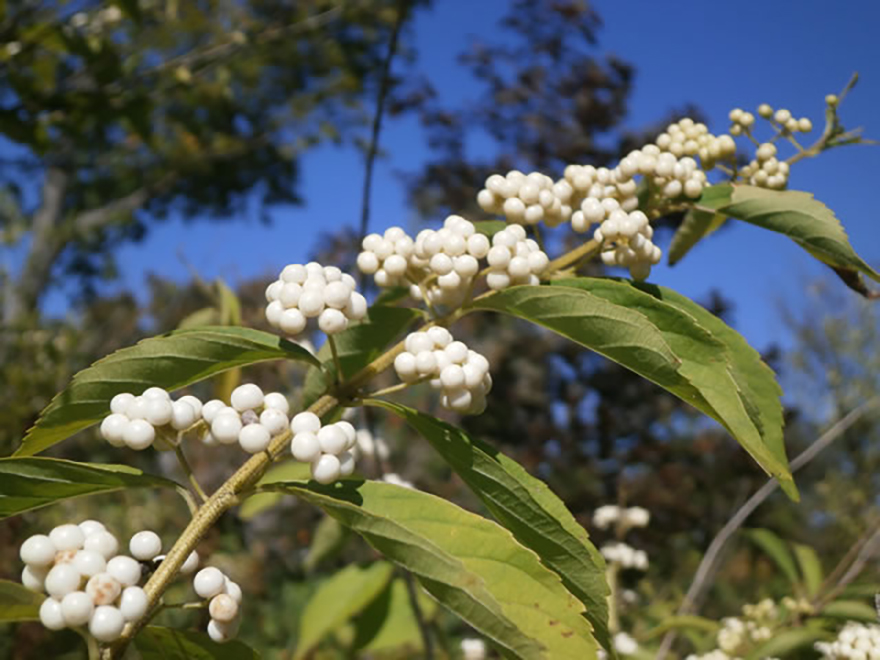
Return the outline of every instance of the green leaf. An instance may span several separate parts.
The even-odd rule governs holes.
[[[586,606],[585,615],[592,625],[598,640],[605,646],[609,646],[607,597],[609,592],[605,576],[605,561],[591,542],[585,529],[577,522],[561,500],[541,481],[533,477],[518,463],[486,444],[467,435],[463,430],[399,404],[381,402],[382,406],[405,419],[411,426],[428,440],[433,447],[482,501],[495,518],[511,532],[520,543],[537,553],[543,563],[561,577],[566,588]]]
[[[877,623],[878,619],[878,613],[875,607],[863,601],[851,600],[837,600],[828,604],[822,609],[821,614],[823,616],[847,620],[854,620],[869,623]]]
[[[747,531],[748,538],[754,543],[771,559],[790,581],[792,585],[796,586],[800,584],[800,578],[795,561],[786,543],[770,530],[764,529],[752,529]]]
[[[716,316],[688,298],[668,288],[646,284],[638,284],[638,288],[690,315],[726,347],[729,368],[742,394],[748,402],[750,411],[754,408],[758,418],[756,422],[764,442],[779,462],[787,467],[788,462],[785,450],[783,434],[784,419],[781,401],[782,391],[771,368],[762,360],[760,354],[738,333]],[[789,496],[796,495],[793,483],[787,480],[781,483],[783,489]]]
[[[500,231],[504,230],[507,226],[507,222],[500,220],[487,220],[485,221],[478,221],[473,223],[477,232],[485,235],[490,238]]]
[[[351,564],[320,584],[302,613],[295,659],[303,658],[328,634],[362,611],[387,587],[393,572],[393,566],[386,562],[376,562],[364,568]]]
[[[38,421],[28,432],[15,455],[34,455],[103,419],[109,412],[109,403],[113,396],[122,392],[140,393],[152,385],[174,391],[227,370],[269,360],[288,359],[317,364],[315,358],[303,348],[275,335],[247,328],[218,326],[179,330],[145,340],[133,346],[115,352],[75,375],[70,385],[53,399],[42,412]]]
[[[789,237],[814,257],[833,268],[850,287],[858,290],[859,274],[863,274],[876,281],[880,281],[880,275],[858,256],[850,244],[845,231],[833,212],[809,193],[800,191],[778,191],[743,185],[722,184],[706,188],[696,207],[736,218]]]
[[[349,537],[349,531],[332,517],[325,516],[317,525],[306,555],[303,561],[303,567],[308,572],[312,572],[323,562],[338,555],[344,546]]]
[[[436,599],[515,658],[584,660],[596,657],[597,648],[588,623],[582,616],[584,606],[563,587],[558,577],[543,566],[534,553],[518,544],[507,530],[441,498],[418,491],[384,483],[347,480],[328,488],[312,482],[279,484],[269,487],[282,489],[316,505],[364,538],[387,558],[412,572]]]
[[[175,482],[145,473],[135,468],[123,465],[93,464],[39,457],[0,458],[0,519],[49,505],[62,500],[93,494],[114,492],[131,488],[178,487]]]
[[[273,465],[257,484],[257,486],[293,480],[307,480],[310,476],[310,465],[292,460]],[[239,516],[245,520],[249,520],[269,508],[276,505],[285,495],[271,491],[270,493],[258,493],[250,496],[244,501],[239,509]]]
[[[731,358],[722,340],[711,333],[689,314],[651,295],[628,282],[599,278],[580,278],[558,281],[548,286],[521,286],[508,289],[477,302],[476,307],[510,314],[543,326],[603,355],[668,390],[683,400],[721,423],[767,472],[778,479],[786,492],[795,499],[797,495],[784,455],[770,449],[761,435],[759,410],[728,367]]]
[[[768,658],[781,657],[800,649],[811,648],[815,642],[833,638],[834,635],[818,628],[799,628],[774,632],[772,639],[759,646],[746,656],[746,660],[760,660]]]
[[[192,631],[183,631],[149,625],[135,637],[134,644],[142,660],[259,660],[261,655],[240,641],[233,640],[222,644],[214,642],[204,633]]]
[[[377,654],[387,650],[418,652],[423,650],[422,638],[417,619],[412,607],[406,583],[403,578],[396,578],[355,620],[355,638],[353,644],[355,650]],[[436,602],[425,594],[423,590],[417,588],[417,597],[423,617],[430,622],[436,612]]]
[[[813,548],[802,544],[792,544],[794,554],[799,566],[807,592],[807,596],[814,597],[818,594],[824,579],[824,574],[819,556]]]
[[[39,609],[46,596],[29,590],[19,583],[0,579],[0,623],[27,621],[34,621],[39,620]]]
[[[668,261],[670,265],[675,265],[690,251],[697,242],[713,233],[723,225],[726,220],[725,215],[693,208],[687,212],[681,224],[676,231],[669,246],[668,255]]]
[[[715,634],[720,627],[718,622],[707,618],[694,615],[674,615],[667,618],[660,624],[650,630],[645,639],[652,639],[660,636],[671,630],[697,630],[711,634]]]
[[[345,331],[335,336],[335,342],[344,374],[348,377],[352,376],[381,354],[395,338],[410,326],[414,321],[422,316],[421,311],[416,309],[373,305],[369,310],[367,317],[361,322],[353,325]],[[307,374],[303,388],[303,407],[311,405],[327,388],[327,378],[335,378],[336,369],[329,346],[326,342],[319,352],[317,358],[323,365],[323,369],[311,369]]]

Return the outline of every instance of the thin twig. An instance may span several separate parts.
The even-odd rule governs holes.
[[[779,486],[777,479],[771,479],[765,484],[740,507],[713,539],[696,572],[692,582],[678,610],[677,616],[696,612],[696,605],[710,584],[708,578],[713,573],[722,551],[730,539],[760,504],[764,502]],[[807,464],[862,417],[870,409],[880,404],[880,397],[875,397],[860,405],[835,423],[791,462],[790,470],[793,474]],[[670,631],[664,638],[655,656],[655,660],[662,660],[669,651],[677,635],[676,631]]]
[[[334,364],[336,371],[335,383],[337,386],[344,382],[344,374],[335,341],[332,334],[327,334],[327,340],[330,347]]]
[[[846,571],[837,582],[820,600],[816,605],[816,609],[820,611],[826,605],[837,597],[862,571],[868,562],[874,558],[880,550],[880,528],[875,528],[862,545],[855,559]]]
[[[380,133],[388,94],[391,86],[391,79],[390,75],[391,67],[397,51],[400,31],[407,18],[409,7],[409,0],[401,0],[398,4],[397,15],[389,38],[388,49],[380,71],[380,83],[371,130],[371,135],[366,156],[364,178],[362,192],[361,213],[359,235],[356,249],[358,249],[368,230],[370,211],[370,201],[375,161],[378,153]],[[359,285],[363,290],[366,274],[359,272]]]
[[[207,495],[202,488],[197,479],[183,452],[182,447],[178,444],[173,445],[175,454],[182,469],[186,475],[192,487],[203,503],[209,499]]]

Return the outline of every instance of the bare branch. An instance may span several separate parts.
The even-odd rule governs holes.
[[[759,505],[763,503],[779,486],[779,482],[772,478],[742,505],[712,540],[696,572],[690,587],[677,612],[678,616],[696,612],[698,603],[711,583],[709,578],[714,572],[721,553],[727,543]],[[808,463],[853,425],[871,409],[880,404],[880,397],[875,397],[863,403],[835,423],[791,462],[791,473],[796,472]],[[655,656],[655,660],[662,660],[670,649],[677,635],[673,630],[665,636]]]

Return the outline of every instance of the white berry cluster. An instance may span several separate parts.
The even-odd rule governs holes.
[[[383,438],[376,436],[368,429],[358,429],[356,433],[356,444],[354,450],[356,458],[362,456],[383,461],[387,460],[390,455],[390,451],[386,442]]]
[[[647,526],[650,520],[650,512],[646,509],[642,507],[633,507],[627,508],[614,505],[604,505],[595,510],[593,517],[593,525],[599,529],[607,529],[612,526],[620,526],[625,531],[631,528],[642,527]]]
[[[828,660],[869,660],[880,656],[880,625],[849,622],[840,631],[836,639],[832,642],[817,642],[814,646],[815,650],[822,654],[822,658]]]
[[[487,648],[484,640],[477,638],[466,638],[461,640],[461,654],[462,660],[484,660],[487,656]]]
[[[144,450],[153,444],[157,436],[157,431],[172,442],[178,433],[187,429],[201,419],[202,403],[194,396],[184,396],[176,401],[172,401],[168,392],[162,388],[150,387],[139,396],[129,393],[121,393],[114,396],[110,403],[111,414],[103,420],[100,429],[101,436],[115,447],[126,446],[135,450]]]
[[[526,237],[526,232],[521,225],[512,225],[496,233],[492,238],[492,246],[487,255],[489,270],[486,281],[489,288],[495,290],[503,289],[513,285],[526,284],[539,285],[539,277],[549,265],[549,258],[534,240]]]
[[[690,654],[686,656],[685,660],[741,660],[737,657],[731,656],[719,649],[716,649],[700,655],[694,654]],[[766,658],[765,660],[778,660],[773,658]]]
[[[439,230],[424,229],[412,240],[401,227],[390,227],[383,235],[371,234],[365,238],[356,262],[360,271],[373,277],[379,287],[409,286],[411,296],[416,299],[426,297],[431,304],[452,307],[460,305],[479,272],[479,260],[485,257],[491,247],[488,237],[477,232],[474,224],[457,215],[450,215]]]
[[[455,307],[461,304],[471,287],[480,269],[479,260],[487,255],[491,244],[488,237],[476,231],[474,224],[460,216],[452,215],[444,220],[443,228],[436,230],[428,229],[420,231],[415,240],[412,262],[414,269],[423,273],[421,281],[434,282],[426,289],[427,300],[433,305]],[[423,296],[422,289],[415,283],[410,287],[411,295],[418,299]]]
[[[722,620],[722,625],[717,634],[716,641],[719,650],[730,656],[744,655],[756,645],[771,639],[780,620],[780,610],[774,601],[770,599],[765,599],[756,604],[748,604],[742,607],[742,617],[727,617]]]
[[[736,152],[736,145],[732,137],[726,134],[718,136],[711,134],[706,125],[686,117],[669,125],[664,133],[659,134],[655,142],[657,147],[677,158],[688,157],[699,157],[703,171],[712,169],[717,161],[724,160],[732,160]],[[662,168],[659,174],[663,177]]]
[[[477,352],[469,349],[462,341],[455,341],[448,329],[437,326],[409,334],[404,341],[405,350],[395,358],[394,366],[399,378],[404,382],[409,383],[428,378],[432,387],[442,392],[441,404],[444,408],[464,414],[480,414],[486,407],[486,397],[492,386],[488,360]]]
[[[568,221],[572,214],[571,202],[573,193],[572,186],[565,179],[555,182],[549,177],[538,172],[532,172],[527,175],[513,169],[505,175],[493,174],[487,178],[484,188],[477,194],[477,202],[484,211],[495,214],[503,214],[509,223],[521,225],[535,225],[543,221],[547,226],[554,227]]]
[[[806,133],[811,132],[813,127],[810,119],[806,117],[797,118],[793,116],[790,110],[783,108],[775,110],[768,104],[764,103],[757,108],[758,115],[772,122],[782,131],[790,133]]]
[[[401,227],[393,226],[386,230],[383,235],[376,233],[369,234],[362,240],[362,251],[357,258],[357,268],[365,274],[372,275],[377,286],[383,287],[402,286],[408,283],[406,277],[415,248],[415,242]]]
[[[259,386],[248,383],[236,387],[231,394],[229,406],[219,399],[209,401],[202,407],[202,416],[210,429],[203,437],[203,443],[210,445],[217,443],[228,445],[238,443],[243,450],[249,453],[258,453],[267,449],[272,438],[287,430],[288,424],[289,403],[283,394],[276,392],[264,394]]]
[[[631,655],[637,653],[639,650],[639,644],[632,636],[624,632],[620,632],[615,634],[612,640],[613,647],[616,652],[623,655]]]
[[[601,549],[601,552],[606,561],[615,564],[624,569],[633,569],[643,571],[647,571],[649,563],[647,553],[643,550],[638,550],[622,542],[617,542],[604,545]]]
[[[223,572],[214,567],[206,567],[198,572],[193,578],[193,588],[197,595],[208,602],[208,611],[210,618],[207,628],[208,634],[213,641],[220,643],[228,641],[236,636],[240,623],[240,611],[242,600],[242,591],[239,585],[226,576]]]
[[[735,108],[730,111],[728,116],[731,122],[729,130],[730,134],[734,136],[738,136],[749,132],[755,123],[755,115],[740,108]]]
[[[628,267],[632,278],[640,281],[648,278],[652,266],[658,264],[662,256],[662,250],[652,242],[653,230],[646,215],[640,209],[628,213],[619,208],[609,213],[607,218],[594,233],[594,239],[602,244],[601,259],[605,265]],[[617,200],[605,200],[602,205],[606,208]]]
[[[333,266],[324,267],[314,261],[305,265],[292,264],[285,267],[277,280],[269,285],[266,290],[267,305],[266,318],[271,325],[290,336],[296,336],[306,329],[309,319],[317,319],[318,328],[327,335],[337,334],[347,329],[350,321],[361,320],[367,313],[367,301],[356,289],[356,282],[350,275]]]
[[[777,152],[776,146],[770,142],[766,142],[759,145],[755,153],[756,158],[740,169],[740,175],[748,180],[751,185],[780,190],[784,188],[787,184],[790,171],[789,164],[776,158]]]
[[[352,474],[355,467],[355,457],[353,451],[357,443],[357,432],[349,422],[343,420],[333,423],[324,425],[316,414],[309,412],[301,412],[291,419],[290,426],[293,436],[291,443],[291,452],[297,461],[310,463],[312,477],[321,484],[329,484]]]
[[[147,613],[148,599],[140,585],[143,575],[143,564],[150,566],[161,559],[161,541],[155,533],[147,530],[139,532],[131,538],[129,546],[131,556],[118,554],[119,542],[99,521],[89,520],[78,524],[64,524],[55,528],[47,535],[38,534],[27,539],[20,548],[20,558],[26,564],[20,580],[27,589],[48,594],[39,611],[41,623],[50,630],[87,626],[90,634],[98,641],[107,643],[118,639],[126,623],[138,620]],[[199,556],[193,551],[181,569],[181,573],[190,573],[198,567]]]

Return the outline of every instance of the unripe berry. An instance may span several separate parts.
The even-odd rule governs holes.
[[[221,593],[211,599],[209,606],[209,613],[212,619],[224,623],[228,623],[234,620],[238,614],[239,610],[239,604],[230,596],[224,593]]]
[[[348,443],[346,433],[335,424],[322,427],[316,436],[323,452],[336,455],[344,451]]]
[[[778,110],[774,114],[774,120],[780,124],[784,124],[791,118],[791,114],[789,110],[783,108]]]
[[[87,537],[92,534],[100,532],[106,531],[105,526],[101,523],[97,521],[93,520],[87,520],[82,522],[78,525],[85,536]]]
[[[30,566],[50,566],[54,560],[57,550],[49,536],[39,534],[30,537],[23,543],[20,549],[20,557],[23,562]]]
[[[291,443],[291,451],[294,457],[297,461],[310,463],[318,458],[321,453],[321,446],[315,434],[307,431],[302,431],[293,436]]]
[[[266,409],[272,409],[277,410],[287,415],[289,412],[289,403],[286,397],[282,394],[278,392],[270,392],[265,395],[264,398],[263,404]]]
[[[826,95],[825,100],[826,104],[833,107],[839,103],[839,98],[834,94]]]
[[[314,413],[306,411],[299,413],[292,418],[290,426],[291,430],[295,435],[304,432],[317,433],[321,427],[321,422],[319,417]]]
[[[155,429],[150,423],[142,419],[138,419],[129,422],[124,431],[123,438],[125,445],[131,449],[139,451],[151,446],[155,438]]]
[[[766,119],[770,118],[773,114],[773,108],[768,104],[765,103],[758,106],[757,112],[759,116]]]
[[[260,423],[269,433],[273,437],[281,433],[288,428],[289,421],[285,413],[280,410],[272,408],[267,408],[260,414]]]
[[[45,578],[48,572],[47,567],[38,567],[26,565],[21,574],[21,581],[23,586],[31,591],[40,592],[44,591],[44,586]]]
[[[125,625],[125,620],[120,610],[115,607],[104,605],[96,608],[89,623],[89,631],[94,638],[102,642],[112,642],[119,638]]]
[[[324,454],[312,463],[311,470],[313,478],[319,483],[326,485],[334,482],[340,477],[340,461],[335,455],[329,454]]]
[[[232,623],[226,624],[213,619],[208,622],[207,631],[209,636],[214,642],[221,643],[226,642],[235,637],[238,629],[239,619],[235,619]]]
[[[63,630],[66,626],[59,599],[48,598],[43,601],[39,611],[40,620],[44,627],[53,631]]]
[[[329,335],[337,334],[344,331],[348,325],[348,321],[343,312],[337,309],[328,308],[321,313],[318,320],[318,325],[321,331]]]
[[[172,403],[168,400],[163,398],[156,397],[148,400],[145,416],[147,422],[154,426],[162,426],[167,424],[171,421],[173,413]]]
[[[271,435],[268,429],[260,423],[246,425],[241,431],[238,438],[239,443],[243,450],[249,453],[254,454],[266,450],[271,442]]]
[[[85,550],[93,551],[103,556],[106,561],[115,556],[118,550],[118,541],[111,533],[104,531],[91,534],[86,538],[83,546]]]
[[[123,414],[113,413],[103,420],[100,427],[100,433],[102,437],[115,447],[119,447],[124,446],[124,433],[129,421],[128,417]]]
[[[214,438],[222,444],[231,444],[237,442],[238,438],[243,426],[240,417],[232,412],[224,412],[216,416],[211,426],[211,433]]]
[[[136,585],[141,577],[141,566],[136,560],[130,557],[122,555],[118,555],[108,561],[106,571],[109,575],[118,581],[123,587]]]
[[[91,617],[94,610],[94,604],[90,596],[84,592],[80,591],[75,591],[66,595],[61,602],[61,610],[65,623],[69,627],[77,627],[86,624]]]
[[[187,575],[193,573],[198,567],[200,560],[198,552],[193,550],[188,556],[180,569],[180,574]]]
[[[239,412],[258,408],[264,404],[264,396],[262,390],[256,384],[248,383],[237,387],[232,391],[230,400],[233,408]]]
[[[129,404],[136,398],[132,393],[120,393],[113,397],[110,402],[110,409],[112,413],[119,414],[125,414]]]
[[[171,426],[176,430],[183,430],[188,428],[198,420],[198,415],[192,404],[187,401],[179,400],[172,404],[172,409]]]
[[[225,577],[221,571],[214,567],[206,567],[198,572],[195,576],[193,582],[193,586],[194,590],[199,597],[205,599],[210,599],[223,592],[225,584]]]
[[[82,580],[82,576],[79,572],[73,565],[65,563],[54,566],[47,574],[44,583],[45,589],[49,595],[59,599],[78,589]]]
[[[71,524],[67,524],[56,527],[49,533],[49,539],[57,551],[72,550],[77,550],[83,547],[85,536],[81,529],[77,525]]]
[[[136,559],[144,561],[148,561],[153,559],[162,552],[162,543],[160,537],[154,532],[148,530],[144,530],[137,533],[130,538],[129,548],[131,555]]]
[[[126,621],[135,621],[141,619],[146,613],[148,609],[148,599],[146,594],[142,588],[136,586],[132,586],[126,588],[122,593],[120,600],[119,607],[120,612]]]
[[[86,550],[84,549],[77,552],[74,558],[73,563],[74,567],[85,577],[90,578],[106,570],[106,560],[101,554],[92,550]]]

